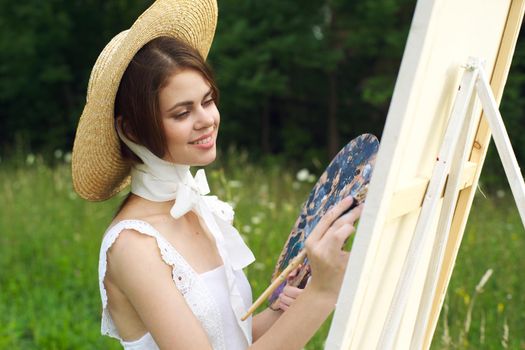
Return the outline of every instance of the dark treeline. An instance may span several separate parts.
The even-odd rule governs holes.
[[[325,160],[350,139],[364,132],[381,135],[415,5],[415,0],[335,0],[313,1],[251,0],[220,0],[218,29],[208,60],[215,71],[221,93],[220,109],[222,118],[220,146],[224,148],[232,145],[249,149],[253,156],[275,154],[304,163],[314,158]],[[141,0],[28,0],[22,1],[0,0],[0,144],[6,153],[21,145],[33,151],[44,153],[71,148],[77,121],[82,110],[90,70],[98,54],[113,35],[129,27],[133,21],[152,2]],[[525,44],[519,41],[502,104],[502,110],[515,149],[521,164],[525,164],[525,136],[523,132],[525,101],[522,93],[525,82]]]

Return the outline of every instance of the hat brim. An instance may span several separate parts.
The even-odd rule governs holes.
[[[74,189],[82,198],[93,201],[107,200],[119,192],[129,184],[130,165],[121,157],[120,144],[114,125],[114,106],[116,94],[122,77],[132,58],[146,43],[158,37],[165,36],[174,37],[186,42],[199,51],[202,56],[206,58],[213,40],[217,21],[217,4],[215,0],[156,0],[135,22],[130,29],[120,33],[109,42],[99,56],[93,68],[88,86],[86,103],[78,124],[72,154],[72,179]]]

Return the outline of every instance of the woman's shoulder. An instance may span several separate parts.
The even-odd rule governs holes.
[[[104,240],[110,240],[110,245],[107,249],[107,255],[114,261],[119,261],[126,262],[132,259],[142,259],[155,253],[158,252],[157,236],[153,230],[153,227],[144,221],[134,220],[124,220],[119,222],[111,228],[104,238]]]
[[[170,265],[161,252],[166,250],[167,244],[158,231],[148,222],[141,219],[123,219],[114,221],[106,233],[103,239],[101,249],[101,258],[111,263],[107,264],[109,277],[132,271],[136,274],[137,268],[136,263],[148,266]]]

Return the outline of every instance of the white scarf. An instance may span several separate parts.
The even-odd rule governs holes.
[[[220,200],[215,196],[206,196],[210,191],[203,168],[197,171],[195,178],[190,173],[190,166],[171,163],[158,158],[145,147],[137,144],[126,138],[117,126],[118,135],[121,139],[144,163],[132,166],[131,175],[131,192],[146,199],[157,202],[169,201],[175,199],[175,203],[169,212],[173,218],[178,219],[191,210],[195,212],[200,220],[214,237],[225,268],[230,293],[230,301],[238,323],[250,345],[252,340],[250,322],[239,321],[249,306],[244,304],[236,282],[233,270],[240,270],[254,261],[254,255],[244,242],[237,230],[231,225],[234,214],[233,208],[228,204]]]

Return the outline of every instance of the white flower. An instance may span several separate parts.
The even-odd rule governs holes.
[[[304,168],[300,170],[299,171],[296,175],[297,180],[302,182],[308,180],[308,178],[310,174],[308,170],[309,169]]]
[[[250,233],[252,229],[251,226],[247,225],[245,225],[242,227],[242,231],[246,233]]]
[[[56,159],[60,159],[63,155],[63,151],[59,149],[58,149],[54,151],[54,156]]]
[[[70,163],[72,158],[72,156],[71,152],[67,152],[64,157],[64,161],[67,163]]]
[[[265,266],[263,263],[259,262],[254,262],[253,267],[256,270],[263,270]]]
[[[231,188],[240,188],[242,186],[242,182],[237,180],[230,180],[228,183]]]
[[[26,158],[26,164],[30,165],[34,164],[35,160],[35,156],[32,154],[28,154]]]
[[[318,25],[316,25],[312,27],[312,31],[313,35],[316,40],[322,40],[324,36],[324,35],[320,26]]]
[[[253,216],[251,219],[252,224],[257,225],[261,223],[262,221],[261,217],[259,216]]]
[[[501,190],[497,190],[496,192],[496,196],[499,198],[501,198],[505,197],[505,191],[500,189]]]

